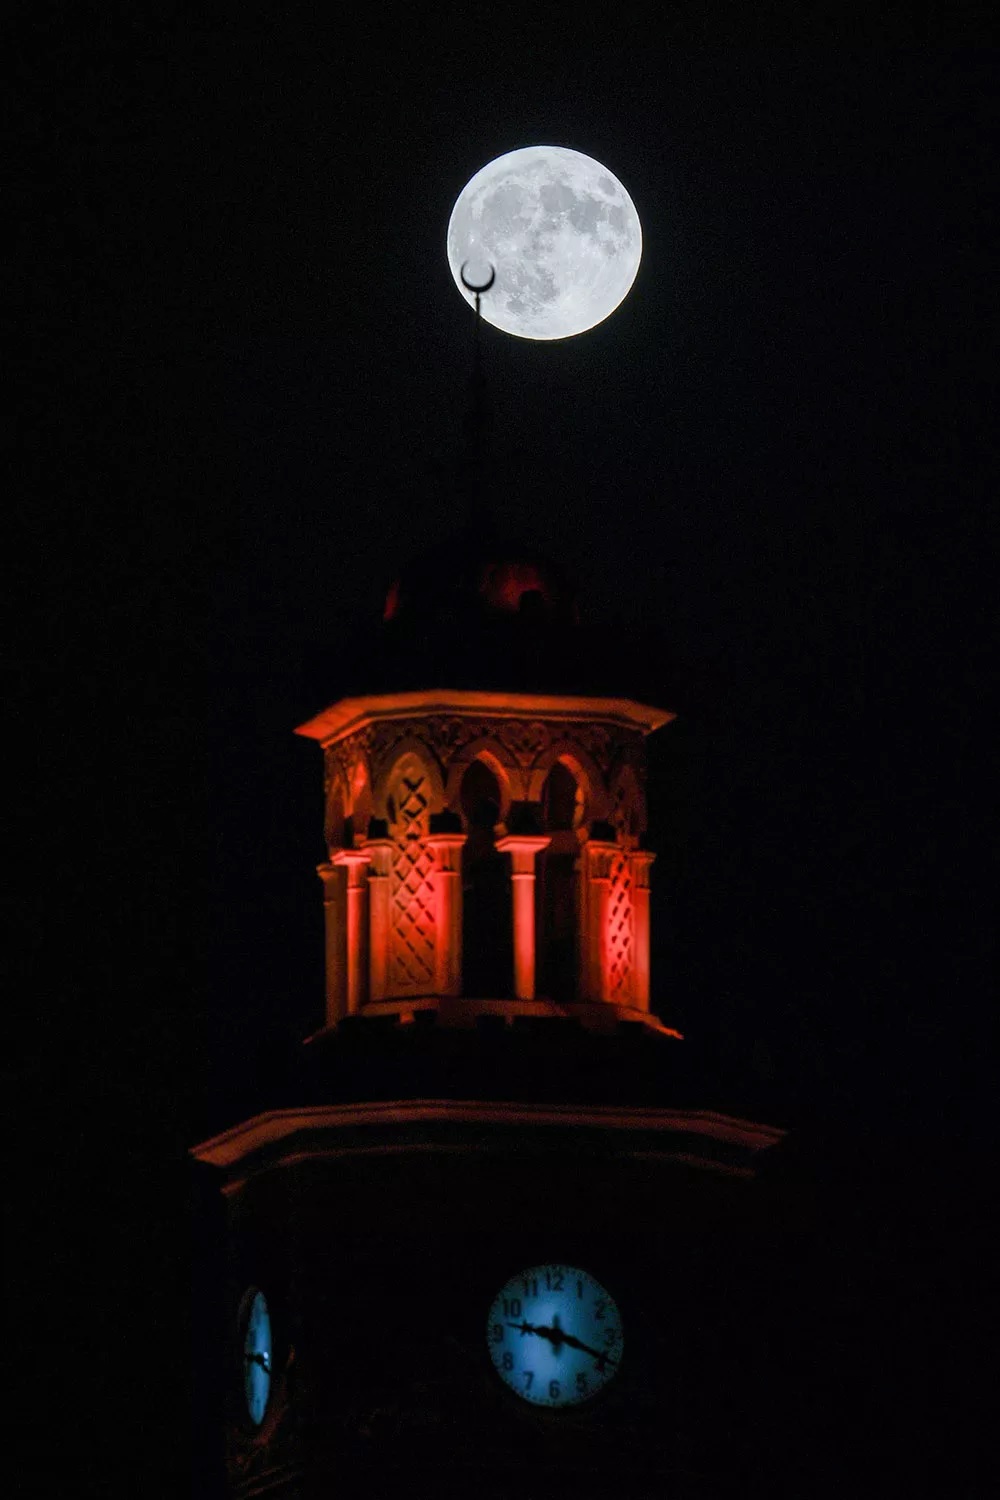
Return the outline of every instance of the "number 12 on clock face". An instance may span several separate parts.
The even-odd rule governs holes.
[[[510,1278],[494,1298],[487,1321],[487,1342],[493,1366],[505,1384],[521,1398],[537,1406],[560,1407],[578,1404],[595,1396],[617,1373],[622,1360],[623,1340],[620,1314],[611,1294],[585,1270],[555,1264],[535,1266]]]

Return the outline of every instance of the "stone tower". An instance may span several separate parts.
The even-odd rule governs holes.
[[[683,1077],[684,1042],[670,1022],[669,988],[650,973],[650,870],[645,789],[645,738],[672,718],[628,682],[629,644],[588,633],[560,568],[492,536],[466,534],[416,560],[390,588],[383,623],[365,650],[344,653],[339,698],[298,728],[324,750],[326,859],[320,867],[325,923],[326,1017],[303,1050],[301,1074],[282,1098],[196,1148],[197,1157],[219,1169],[230,1215],[227,1314],[233,1332],[225,1450],[234,1495],[594,1495],[702,1494],[683,1475],[719,1460],[719,1411],[754,1387],[756,1351],[725,1344],[718,1319],[734,1286],[752,1275],[755,1160],[782,1132],[702,1106]],[[502,1292],[538,1268],[554,1283],[607,1290],[617,1310],[612,1358],[568,1309],[527,1314]],[[519,1366],[541,1350],[552,1359],[543,1407],[529,1399],[534,1370]],[[502,1303],[520,1323],[486,1315]]]

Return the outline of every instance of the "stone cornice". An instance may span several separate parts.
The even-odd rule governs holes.
[[[250,1157],[271,1165],[309,1157],[340,1156],[404,1150],[461,1150],[464,1139],[451,1135],[453,1127],[472,1127],[476,1133],[475,1144],[465,1143],[468,1149],[482,1149],[482,1127],[502,1132],[529,1129],[532,1133],[609,1134],[617,1152],[662,1156],[738,1175],[752,1175],[749,1159],[784,1139],[784,1130],[711,1111],[634,1106],[545,1105],[516,1102],[430,1099],[341,1104],[278,1110],[258,1115],[195,1146],[191,1153],[198,1161],[227,1170],[248,1166]]]
[[[670,712],[626,698],[492,692],[439,688],[341,699],[296,728],[296,733],[326,745],[373,722],[425,717],[432,714],[477,714],[501,718],[527,715],[566,722],[609,722],[650,733],[677,717]]]

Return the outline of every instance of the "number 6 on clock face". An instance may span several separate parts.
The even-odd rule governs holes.
[[[586,1271],[563,1265],[540,1265],[513,1276],[499,1292],[490,1308],[487,1326],[487,1344],[493,1364],[502,1380],[521,1398],[535,1405],[558,1407],[578,1404],[595,1396],[616,1375],[621,1363],[623,1344],[620,1314],[611,1295]]]

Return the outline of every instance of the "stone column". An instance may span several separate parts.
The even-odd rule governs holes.
[[[346,882],[344,872],[328,862],[316,867],[323,886],[326,993],[326,1026],[335,1026],[347,1012],[347,971]]]
[[[340,851],[334,855],[333,864],[346,867],[347,987],[347,1014],[356,1015],[367,997],[368,921],[367,904],[367,876],[369,857],[364,850],[350,849]]]
[[[574,887],[576,915],[576,998],[584,1002],[590,998],[589,987],[589,934],[587,862],[581,849],[573,862]]]
[[[369,996],[372,1001],[386,999],[388,992],[388,968],[391,916],[391,869],[395,846],[391,839],[369,839],[362,845],[370,860],[368,883],[369,917]]]
[[[531,1000],[535,998],[536,971],[535,864],[536,855],[551,843],[550,836],[509,834],[496,842],[497,851],[511,854],[511,866],[515,997],[520,1000]]]
[[[650,868],[656,856],[651,851],[635,850],[631,856],[633,919],[633,966],[632,973],[633,1005],[648,1012],[650,1006]]]
[[[434,885],[435,893],[435,980],[437,992],[443,996],[460,996],[462,987],[462,898],[461,867],[462,851],[468,836],[462,833],[434,833],[425,838],[426,847],[432,851],[435,861]]]
[[[602,839],[588,839],[581,852],[581,885],[585,888],[583,894],[583,926],[581,948],[581,986],[584,1000],[605,1001],[609,999],[607,968],[607,937],[611,866],[618,849],[615,842]]]

